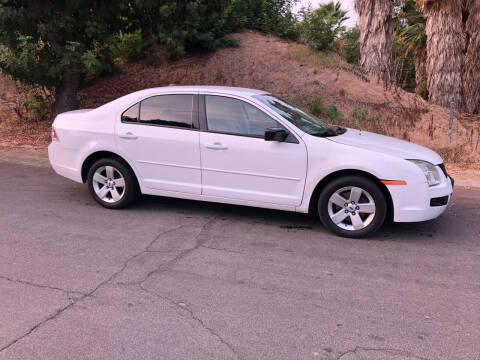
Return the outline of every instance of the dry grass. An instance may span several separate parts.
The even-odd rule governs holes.
[[[326,51],[326,52],[314,50],[304,44],[293,42],[288,44],[288,55],[293,59],[300,63],[323,67],[327,67],[331,69],[338,69],[349,72],[357,76],[364,81],[369,82],[370,80],[362,70],[348,63],[340,56],[336,53],[331,51]]]
[[[0,147],[22,146],[33,147],[44,147],[50,141],[50,123],[47,121],[41,121],[30,118],[19,118],[23,115],[21,107],[21,103],[23,100],[23,94],[19,93],[14,82],[10,79],[0,74]]]
[[[289,56],[301,63],[306,63],[314,65],[333,67],[338,66],[341,68],[350,68],[349,64],[344,61],[339,55],[334,52],[328,52],[318,51],[314,50],[303,44],[297,43],[289,43],[287,48]]]

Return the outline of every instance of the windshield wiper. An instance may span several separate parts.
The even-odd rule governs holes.
[[[339,135],[344,134],[347,130],[346,128],[336,125],[335,124],[336,129],[335,130],[337,135]]]
[[[327,130],[316,132],[310,133],[310,135],[321,137],[328,137],[335,136],[337,135],[335,131],[333,129],[329,129]]]
[[[343,134],[347,131],[347,129],[336,125],[329,125],[327,129],[322,131],[310,133],[310,135],[321,137],[331,137]]]

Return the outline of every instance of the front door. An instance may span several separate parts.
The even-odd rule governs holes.
[[[206,116],[205,120],[207,129],[200,133],[200,143],[202,166],[202,186],[204,195],[257,202],[295,206],[302,202],[307,166],[307,155],[305,145],[291,133],[286,142],[265,141],[263,137],[266,129],[270,127],[284,127],[254,105],[239,99],[221,96],[206,95],[204,105],[205,113],[201,112],[201,116]]]
[[[123,113],[121,122],[116,123],[116,139],[120,153],[133,163],[144,186],[152,189],[186,193],[201,194],[201,177],[198,120],[198,96],[190,94],[171,94],[150,97],[131,107]]]

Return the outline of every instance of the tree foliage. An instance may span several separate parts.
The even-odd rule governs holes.
[[[0,68],[15,79],[31,85],[55,87],[57,91],[54,113],[78,106],[76,99],[69,96],[72,92],[76,94],[82,74],[90,73],[97,74],[112,70],[112,59],[109,45],[120,29],[124,28],[129,8],[127,1],[104,2],[100,1],[70,0],[45,1],[41,0],[1,0],[0,5]]]
[[[274,33],[284,37],[297,37],[296,19],[290,10],[295,0],[187,0],[183,1],[163,0],[117,0],[112,2],[91,0],[0,0],[0,69],[15,79],[32,86],[45,86],[54,89],[56,97],[53,115],[79,107],[76,95],[82,80],[86,75],[98,75],[114,71],[114,56],[121,56],[129,60],[136,60],[147,55],[154,40],[166,46],[172,58],[178,58],[191,51],[211,50],[226,43],[225,35],[242,27],[246,27]]]
[[[59,85],[63,73],[80,65],[85,71],[98,74],[111,68],[111,61],[109,57],[107,46],[112,39],[124,25],[121,15],[125,12],[126,4],[119,1],[112,3],[79,0],[49,1],[26,1],[2,0],[0,7],[0,42],[3,46],[0,57],[0,67],[6,72],[27,84],[55,86]]]
[[[425,85],[426,81],[426,47],[427,39],[425,27],[426,27],[426,20],[418,9],[415,0],[406,0],[397,6],[394,13],[395,25],[394,45],[395,67],[398,84],[404,89],[410,91],[414,90],[424,98],[428,99],[428,92]]]
[[[130,27],[135,29],[139,28],[146,38],[154,38],[160,43],[166,45],[172,58],[180,58],[190,51],[203,50],[212,50],[221,45],[223,36],[231,30],[227,22],[227,15],[230,10],[231,4],[229,0],[189,0],[185,1],[159,0],[135,1]]]
[[[358,27],[355,27],[351,29],[342,33],[341,39],[343,40],[343,46],[341,50],[341,54],[344,59],[349,63],[356,66],[360,65],[360,44],[359,40],[360,36],[360,31]]]
[[[331,48],[333,42],[336,37],[345,30],[343,23],[348,19],[346,11],[342,10],[340,1],[334,2],[332,1],[328,3],[320,6],[316,9],[312,11],[311,7],[303,8],[300,12],[303,19],[300,25],[300,30],[303,38],[308,42],[310,46],[318,50],[326,50]]]
[[[299,36],[296,17],[292,12],[292,6],[299,0],[232,0],[231,6],[228,18],[228,22],[230,25],[230,30],[235,30],[241,28],[255,29],[267,33],[274,33],[280,37],[289,38],[296,38]]]

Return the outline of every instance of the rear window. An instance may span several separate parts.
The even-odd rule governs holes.
[[[122,115],[122,122],[172,127],[183,128],[194,128],[193,121],[193,110],[194,96],[186,94],[178,94],[173,95],[165,95],[155,96],[144,100],[125,111]]]
[[[149,98],[141,102],[140,111],[140,117],[139,122],[148,124],[175,127],[192,128],[193,126],[192,116],[193,110],[193,95],[164,95]]]
[[[139,118],[139,108],[140,108],[139,104],[136,104],[130,108],[123,113],[122,116],[122,122],[137,122]]]

